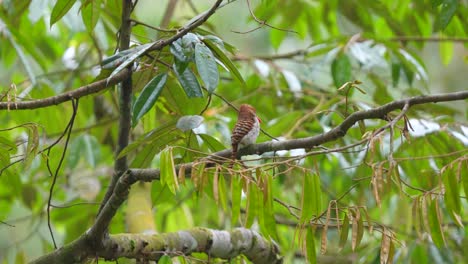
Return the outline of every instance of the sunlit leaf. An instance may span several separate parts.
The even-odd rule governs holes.
[[[160,177],[162,186],[167,185],[170,191],[171,191],[174,195],[179,187],[177,179],[173,157],[172,148],[168,147],[161,152],[160,159],[160,171],[161,169]]]
[[[454,46],[453,42],[445,41],[446,42],[441,42],[439,45],[439,49],[441,60],[444,65],[448,65],[452,60],[454,53]]]
[[[163,73],[156,76],[150,81],[145,86],[140,94],[135,101],[132,108],[132,122],[134,127],[139,120],[139,119],[151,109],[158,98],[165,84],[167,79],[167,73]]]

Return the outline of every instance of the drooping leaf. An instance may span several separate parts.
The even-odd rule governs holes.
[[[453,42],[445,41],[446,42],[441,42],[439,45],[439,51],[442,63],[445,65],[448,65],[452,60],[454,53],[454,47]]]
[[[438,14],[434,23],[434,31],[444,30],[450,22],[456,12],[458,8],[459,4],[460,1],[456,0],[444,0],[441,7],[440,11]]]
[[[140,94],[135,101],[132,108],[133,115],[132,116],[132,121],[134,127],[136,124],[141,118],[144,115],[152,108],[159,96],[167,80],[167,73],[163,73],[156,76],[149,82],[145,86]]]
[[[201,43],[197,43],[195,46],[195,60],[198,72],[206,87],[209,93],[212,93],[218,85],[219,81],[219,74],[216,62],[214,56],[209,48],[205,44]]]
[[[248,183],[247,199],[247,203],[246,208],[247,206],[246,215],[245,226],[249,229],[252,225],[256,216],[258,215],[259,201],[258,203],[259,197],[259,193],[258,188],[255,183],[251,182]]]
[[[175,194],[179,187],[173,158],[172,148],[168,147],[161,152],[161,157],[160,161],[161,173],[160,172],[161,178],[161,182],[163,185],[166,184],[171,192]]]
[[[235,65],[233,63],[218,46],[208,39],[204,39],[203,41],[217,57],[229,70],[244,87],[246,87],[246,84],[242,76]]]
[[[461,203],[459,190],[459,186],[455,169],[450,166],[444,168],[442,176],[445,191],[444,198],[446,207],[450,215],[456,224],[463,228],[463,225],[461,217]]]
[[[354,251],[359,247],[361,240],[363,236],[364,229],[363,224],[363,218],[359,209],[360,208],[350,208],[350,212],[352,216],[352,239],[351,244],[353,252]]]
[[[468,160],[464,159],[466,160],[461,160],[459,163],[458,173],[461,178],[462,184],[463,182],[463,187],[465,194],[465,196],[468,196]]]
[[[401,68],[401,64],[399,63],[392,63],[391,70],[392,68],[392,83],[393,87],[396,87],[398,85],[400,77]]]
[[[184,90],[186,94],[189,98],[199,97],[203,97],[203,93],[202,92],[201,87],[196,77],[189,67],[187,67],[181,74],[178,68],[177,64],[174,64],[174,71],[179,82]]]
[[[38,152],[39,146],[39,135],[38,126],[35,124],[28,124],[24,126],[28,129],[28,138],[24,162],[25,168],[29,168],[31,165]]]
[[[211,151],[215,152],[220,151],[226,148],[222,143],[215,138],[207,134],[197,134],[197,136],[201,137],[202,141],[203,139],[204,144],[206,144]]]
[[[186,131],[191,130],[200,126],[204,120],[205,119],[201,116],[197,115],[188,115],[180,118],[179,119],[177,122],[176,127],[181,130],[185,132]]]
[[[52,10],[50,21],[50,26],[52,26],[54,24],[64,16],[71,8],[74,4],[75,4],[76,0],[58,0],[54,6]]]
[[[241,202],[242,187],[241,186],[241,178],[239,177],[235,177],[231,179],[231,200],[232,204],[231,223],[236,224],[238,220],[240,212]]]
[[[81,10],[82,14],[82,18],[86,28],[88,32],[92,32],[96,25],[98,21],[100,16],[100,12],[102,8],[101,5],[101,0],[94,0],[84,3],[83,4]]]
[[[263,188],[263,203],[262,207],[263,211],[262,221],[266,231],[267,229],[268,233],[273,239],[278,240],[278,237],[274,212],[273,197],[273,189],[272,191],[273,177],[271,173],[263,172],[263,177],[264,183]]]
[[[321,205],[321,193],[320,180],[319,176],[309,171],[304,173],[304,178],[302,196],[301,216],[300,219],[301,223],[307,222],[315,216],[320,215]]]
[[[315,238],[314,240],[315,234],[313,233],[315,233],[312,227],[307,227],[306,238],[306,254],[308,263],[313,264],[317,263],[317,259],[315,245]]]
[[[391,250],[392,241],[391,232],[384,227],[383,229],[382,236],[381,246],[380,255],[380,263],[386,264],[387,263],[391,263],[389,261]]]
[[[445,239],[441,223],[440,209],[438,205],[438,201],[436,200],[426,199],[427,205],[427,214],[429,227],[429,231],[432,239],[434,243],[438,248],[442,248],[445,244]]]
[[[340,87],[345,83],[351,81],[352,76],[351,69],[352,71],[351,64],[349,58],[346,54],[342,53],[340,53],[333,61],[331,65],[331,72],[333,79],[335,87],[339,88]]]
[[[345,213],[345,215],[342,223],[340,235],[339,246],[339,250],[341,251],[344,247],[346,243],[348,237],[349,227],[349,222],[348,213]]]

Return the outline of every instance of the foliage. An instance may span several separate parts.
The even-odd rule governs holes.
[[[115,159],[127,156],[130,168],[161,168],[160,181],[153,181],[151,195],[157,232],[168,232],[200,226],[227,230],[239,226],[256,229],[279,244],[286,263],[301,263],[327,257],[339,262],[445,262],[466,263],[468,204],[468,114],[466,101],[415,106],[406,112],[395,112],[376,120],[363,120],[343,137],[313,149],[300,149],[267,153],[229,169],[227,165],[208,166],[200,159],[230,146],[230,131],[236,119],[236,111],[228,106],[248,103],[256,107],[264,130],[257,142],[302,138],[327,132],[353,113],[411,96],[467,90],[465,81],[468,14],[467,1],[445,0],[419,1],[402,0],[292,1],[227,1],[206,23],[161,49],[153,49],[158,40],[171,37],[210,6],[212,1],[178,1],[176,8],[163,14],[159,5],[151,1],[138,1],[133,13],[132,44],[131,49],[116,52],[122,7],[120,1],[33,0],[29,1],[0,1],[0,100],[9,103],[9,110],[0,110],[0,194],[0,254],[2,263],[24,263],[54,250],[50,230],[59,246],[69,243],[85,232],[93,223],[112,173]],[[15,110],[15,102],[41,99],[68,92],[99,80],[110,80],[129,66],[133,68],[132,141],[121,153],[113,154],[118,145],[119,89],[115,86],[81,98],[76,113],[71,102],[30,110]],[[112,220],[110,233],[125,233],[125,205]],[[166,29],[154,27],[165,14],[173,14]],[[194,161],[190,176],[175,165]],[[72,131],[68,142],[66,132]],[[170,257],[160,261],[170,263]]]

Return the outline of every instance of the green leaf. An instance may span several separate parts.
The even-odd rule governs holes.
[[[333,61],[331,65],[331,71],[334,84],[337,88],[341,87],[344,83],[351,81],[352,76],[351,71],[351,64],[349,58],[346,54],[342,53],[340,53]]]
[[[28,129],[28,139],[25,156],[24,162],[25,168],[29,168],[37,154],[39,145],[39,135],[38,126],[35,124],[28,124],[24,127]]]
[[[167,80],[167,73],[163,73],[156,76],[149,82],[145,86],[140,94],[135,101],[132,108],[133,116],[132,121],[134,127],[140,119],[151,109],[157,100]]]
[[[233,63],[218,46],[208,39],[204,39],[203,41],[217,57],[229,70],[244,87],[246,87],[246,84],[242,76]]]
[[[434,31],[444,30],[450,22],[451,20],[458,8],[459,2],[459,0],[444,0],[442,4],[442,6],[434,23]]]
[[[434,243],[438,248],[442,248],[445,244],[445,240],[441,224],[440,213],[437,200],[435,200],[431,201],[430,199],[426,199],[427,205],[427,214],[430,234]]]
[[[302,196],[301,216],[300,219],[301,223],[307,222],[315,216],[319,215],[321,208],[321,194],[320,179],[318,175],[314,174],[307,170],[304,174],[304,178]]]
[[[261,207],[263,210],[263,215],[261,220],[265,229],[272,238],[278,241],[278,236],[276,228],[276,224],[274,212],[273,197],[273,189],[272,185],[274,180],[272,174],[266,172],[262,172],[262,176],[265,183],[263,186],[263,206]]]
[[[88,32],[92,32],[96,25],[98,21],[100,16],[101,6],[101,0],[93,0],[83,4],[81,9],[82,17],[83,21]]]
[[[186,94],[189,98],[199,97],[203,97],[203,94],[199,83],[196,77],[192,71],[188,67],[181,73],[179,72],[178,65],[174,63],[174,71],[179,82],[184,90]]]
[[[314,240],[315,234],[313,233],[315,233],[312,227],[307,227],[306,238],[306,254],[308,263],[312,264],[317,263],[317,259],[315,245],[315,238]]]
[[[164,187],[164,184],[168,186],[169,190],[174,194],[175,194],[179,187],[177,179],[173,157],[172,148],[168,147],[161,152],[160,160],[161,174],[160,172],[161,178],[161,182]]]
[[[225,179],[223,175],[218,175],[218,184],[219,196],[219,200],[224,211],[228,210],[227,209],[227,193],[226,183]]]
[[[258,215],[259,201],[258,203],[259,197],[259,193],[257,185],[253,182],[249,182],[248,184],[247,199],[247,204],[245,227],[249,229],[252,225],[256,216]]]
[[[197,43],[195,46],[195,60],[198,72],[205,85],[210,95],[215,89],[218,85],[219,81],[219,74],[216,62],[214,56],[209,48],[205,45],[201,43]]]
[[[339,245],[339,250],[341,251],[344,247],[346,243],[348,237],[349,229],[349,221],[348,214],[345,213],[344,220],[343,218],[343,223],[341,227]]]
[[[401,64],[399,63],[392,63],[391,67],[392,75],[392,83],[393,87],[396,87],[398,84],[400,77],[401,68]]]
[[[463,225],[460,214],[461,208],[461,202],[460,198],[459,187],[456,174],[454,169],[450,166],[447,166],[443,172],[443,182],[445,190],[444,199],[446,207],[454,221],[457,224],[461,227],[463,227]]]
[[[440,54],[441,60],[444,65],[448,65],[451,61],[453,58],[454,51],[454,47],[453,42],[447,41],[443,42],[440,42],[439,47]]]
[[[468,196],[468,160],[461,160],[459,164],[459,172],[457,172],[461,177],[461,181],[463,182],[463,186],[465,194],[465,196]]]
[[[233,225],[237,224],[238,218],[239,218],[241,203],[241,196],[242,192],[241,183],[241,178],[239,177],[235,177],[231,179],[231,193],[232,209],[231,222]]]
[[[207,134],[197,134],[197,136],[199,136],[208,147],[211,151],[215,152],[220,151],[226,149],[226,147],[219,141],[215,138]]]
[[[88,164],[92,167],[96,167],[100,159],[101,154],[100,145],[95,137],[88,134],[84,134],[76,138],[71,142],[70,147],[70,152],[67,165],[72,169],[77,166],[81,158],[84,158]]]
[[[70,9],[74,4],[77,1],[75,0],[58,0],[53,8],[50,20],[50,26],[52,26],[54,24],[64,16]]]

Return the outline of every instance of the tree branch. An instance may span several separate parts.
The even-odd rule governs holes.
[[[98,252],[98,256],[108,259],[116,259],[121,257],[150,260],[158,261],[162,256],[166,255],[173,257],[195,253],[204,253],[211,257],[229,259],[237,256],[243,254],[254,264],[268,264],[281,263],[282,259],[279,256],[279,249],[277,245],[264,238],[256,232],[245,228],[236,228],[230,232],[203,228],[196,228],[188,230],[170,233],[149,235],[147,234],[125,234],[113,235],[107,240],[103,249]]]
[[[132,72],[126,69],[113,76],[108,82],[108,79],[100,80],[90,84],[83,86],[72,91],[67,92],[54,96],[42,99],[28,101],[14,102],[0,102],[0,110],[6,109],[15,110],[36,109],[60,104],[65,102],[92,94],[97,93],[122,81],[128,77]]]
[[[409,107],[420,104],[454,101],[468,99],[468,91],[460,91],[460,92],[423,96],[419,96],[395,101],[376,108],[356,112],[347,117],[340,125],[325,133],[311,137],[294,139],[282,141],[271,141],[252,145],[239,151],[238,158],[244,155],[257,154],[261,154],[268,152],[306,148],[312,148],[327,142],[333,141],[344,136],[351,127],[359,121],[367,119],[378,119],[382,118],[387,114],[397,109],[401,109],[407,105]],[[131,169],[131,172],[137,180],[146,181],[151,181],[159,179],[160,169]],[[231,156],[231,150],[227,149],[214,153],[204,159],[221,163]],[[176,171],[177,173],[183,165],[187,177],[191,172],[193,162],[189,163],[176,165]]]
[[[123,80],[120,87],[119,106],[119,120],[117,146],[115,153],[116,156],[128,145],[129,141],[131,126],[131,115],[132,93],[132,76],[130,75],[125,79]],[[132,0],[123,0],[122,5],[122,22],[119,34],[120,39],[119,50],[123,51],[128,49],[130,45],[131,29],[131,22],[130,18],[133,7]],[[98,212],[100,213],[104,205],[108,200],[112,193],[118,179],[127,168],[128,170],[127,157],[125,156],[116,159],[114,166],[114,172]],[[132,64],[126,69],[131,71]]]
[[[81,87],[76,90],[47,98],[29,101],[17,102],[0,102],[0,110],[5,109],[17,110],[28,109],[33,109],[51,106],[52,105],[56,105],[73,99],[82,97],[90,94],[99,92],[107,87],[114,85],[126,79],[132,73],[127,68],[114,76],[110,79],[107,78],[85,86]],[[178,33],[167,39],[163,39],[156,42],[153,45],[149,50],[159,50],[170,44],[185,35],[205,22],[209,17],[215,13],[217,9],[224,0],[217,0],[211,8],[203,13],[199,14],[195,20],[192,19],[188,24],[178,30]]]

